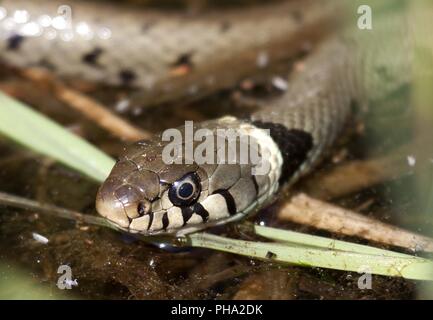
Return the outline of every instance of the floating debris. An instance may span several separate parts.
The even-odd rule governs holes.
[[[272,78],[272,85],[276,88],[282,91],[286,91],[288,88],[288,83],[284,78],[280,77],[276,77]]]
[[[37,242],[41,243],[42,244],[47,244],[49,241],[49,239],[37,233],[33,232],[32,235],[33,239]]]
[[[121,100],[117,102],[114,108],[116,112],[121,113],[127,112],[130,107],[130,100],[128,99],[121,99]]]
[[[409,166],[414,167],[416,164],[416,159],[413,155],[409,155],[407,158],[407,159]]]

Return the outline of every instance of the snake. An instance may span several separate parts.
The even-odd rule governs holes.
[[[345,31],[336,32],[336,15],[342,3],[337,1],[325,6],[319,1],[297,1],[293,0],[240,10],[236,8],[225,12],[212,12],[196,16],[140,10],[97,3],[71,2],[74,18],[82,22],[71,28],[73,35],[62,39],[60,28],[46,27],[58,33],[54,38],[18,34],[16,25],[2,32],[0,57],[6,62],[19,67],[39,66],[48,67],[64,77],[78,77],[93,81],[137,88],[144,105],[178,100],[195,92],[205,95],[220,89],[233,87],[241,79],[263,72],[263,67],[285,61],[304,51],[306,45],[314,47],[289,74],[285,92],[262,103],[257,111],[244,118],[229,116],[197,123],[187,123],[183,126],[156,134],[152,139],[139,141],[125,147],[108,177],[101,185],[96,197],[96,210],[115,226],[128,232],[144,235],[182,235],[239,220],[255,213],[275,200],[277,196],[315,168],[330,150],[353,116],[354,108],[367,108],[400,91],[410,83],[411,51],[402,15],[393,11],[374,23],[374,32],[353,27],[339,27]],[[10,12],[21,10],[16,18],[30,22],[54,11],[58,2],[13,0],[0,3]],[[167,162],[167,153],[177,155]],[[201,156],[211,161],[198,161],[197,155]],[[227,154],[235,154],[235,158],[227,160]],[[243,150],[247,157],[237,157]],[[101,38],[96,30],[105,31]]]

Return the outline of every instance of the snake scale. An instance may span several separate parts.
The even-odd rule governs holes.
[[[204,95],[219,89],[234,86],[240,79],[259,73],[261,68],[295,56],[309,44],[314,44],[312,52],[290,73],[288,89],[280,96],[269,100],[256,112],[244,119],[226,117],[194,124],[194,131],[204,129],[215,141],[230,128],[249,140],[235,139],[235,152],[244,147],[255,148],[260,158],[258,163],[236,161],[229,163],[223,161],[230,148],[214,144],[209,152],[214,162],[200,164],[185,151],[180,158],[182,163],[167,163],[163,156],[165,148],[171,143],[158,133],[151,141],[139,141],[125,148],[109,176],[99,189],[96,202],[97,211],[118,227],[129,232],[147,235],[162,234],[183,234],[237,220],[262,208],[274,198],[278,191],[291,185],[301,177],[312,170],[341,133],[351,114],[353,106],[366,107],[400,90],[410,82],[410,51],[402,16],[393,12],[375,22],[374,31],[362,31],[352,26],[341,28],[347,31],[334,32],[337,12],[343,4],[337,1],[324,5],[319,1],[291,1],[238,11],[237,9],[194,16],[171,13],[166,14],[115,7],[98,3],[71,2],[74,20],[84,21],[74,35],[62,40],[60,29],[56,37],[30,36],[17,32],[21,22],[12,26],[2,24],[1,59],[16,66],[45,66],[65,77],[78,77],[138,88],[143,104],[154,104],[179,99],[194,92]],[[24,9],[29,15],[26,23],[56,9],[56,1],[2,1],[8,12]],[[187,127],[179,127],[184,139],[178,146],[198,148],[202,140],[187,138]],[[252,170],[259,164],[268,169],[265,173]],[[21,11],[15,19],[24,19]]]

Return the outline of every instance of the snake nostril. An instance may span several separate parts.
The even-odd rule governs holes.
[[[137,206],[137,211],[140,216],[144,216],[144,215],[149,213],[150,211],[151,206],[149,202],[145,201],[140,201]]]

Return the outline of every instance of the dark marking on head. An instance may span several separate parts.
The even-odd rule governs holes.
[[[149,230],[153,222],[154,217],[154,213],[152,212],[150,212],[149,215],[149,221],[148,225],[147,230]]]
[[[98,60],[101,55],[103,52],[104,51],[100,48],[96,47],[91,51],[87,53],[82,56],[82,61],[87,64],[94,66],[100,66]]]
[[[259,193],[259,187],[255,176],[253,175],[252,174],[252,179],[256,193],[257,196]]]
[[[209,217],[209,213],[208,212],[201,204],[197,203],[193,205],[188,207],[182,207],[181,209],[184,222],[184,227],[190,219],[194,213],[198,214],[202,218],[204,223],[208,221]]]
[[[169,224],[168,214],[169,213],[165,212],[162,217],[162,226],[163,230],[166,230]]]
[[[176,68],[179,67],[186,67],[191,68],[193,67],[192,58],[192,53],[188,52],[190,53],[185,53],[178,56],[177,60],[172,64],[172,67]]]
[[[199,203],[196,203],[194,206],[194,210],[198,215],[202,217],[204,223],[206,223],[207,222],[209,218],[209,214],[207,210]]]
[[[12,34],[7,40],[7,49],[10,50],[18,50],[22,44],[22,43],[25,38],[24,36],[17,34]]]
[[[194,213],[193,207],[189,206],[191,207],[182,207],[181,209],[183,220],[183,226],[185,226]]]
[[[119,71],[119,78],[123,85],[127,86],[132,84],[136,78],[136,75],[132,70],[126,69]]]
[[[297,129],[287,129],[284,125],[267,122],[253,121],[253,125],[263,129],[269,129],[272,138],[278,146],[283,156],[283,163],[282,174],[280,179],[280,183],[287,182],[306,159],[310,150],[313,148],[313,138],[310,133]]]
[[[222,189],[218,189],[220,190],[216,190],[213,194],[219,194],[223,196],[226,202],[227,208],[229,212],[230,215],[235,215],[237,212],[236,204],[233,197],[230,193],[229,191]]]

